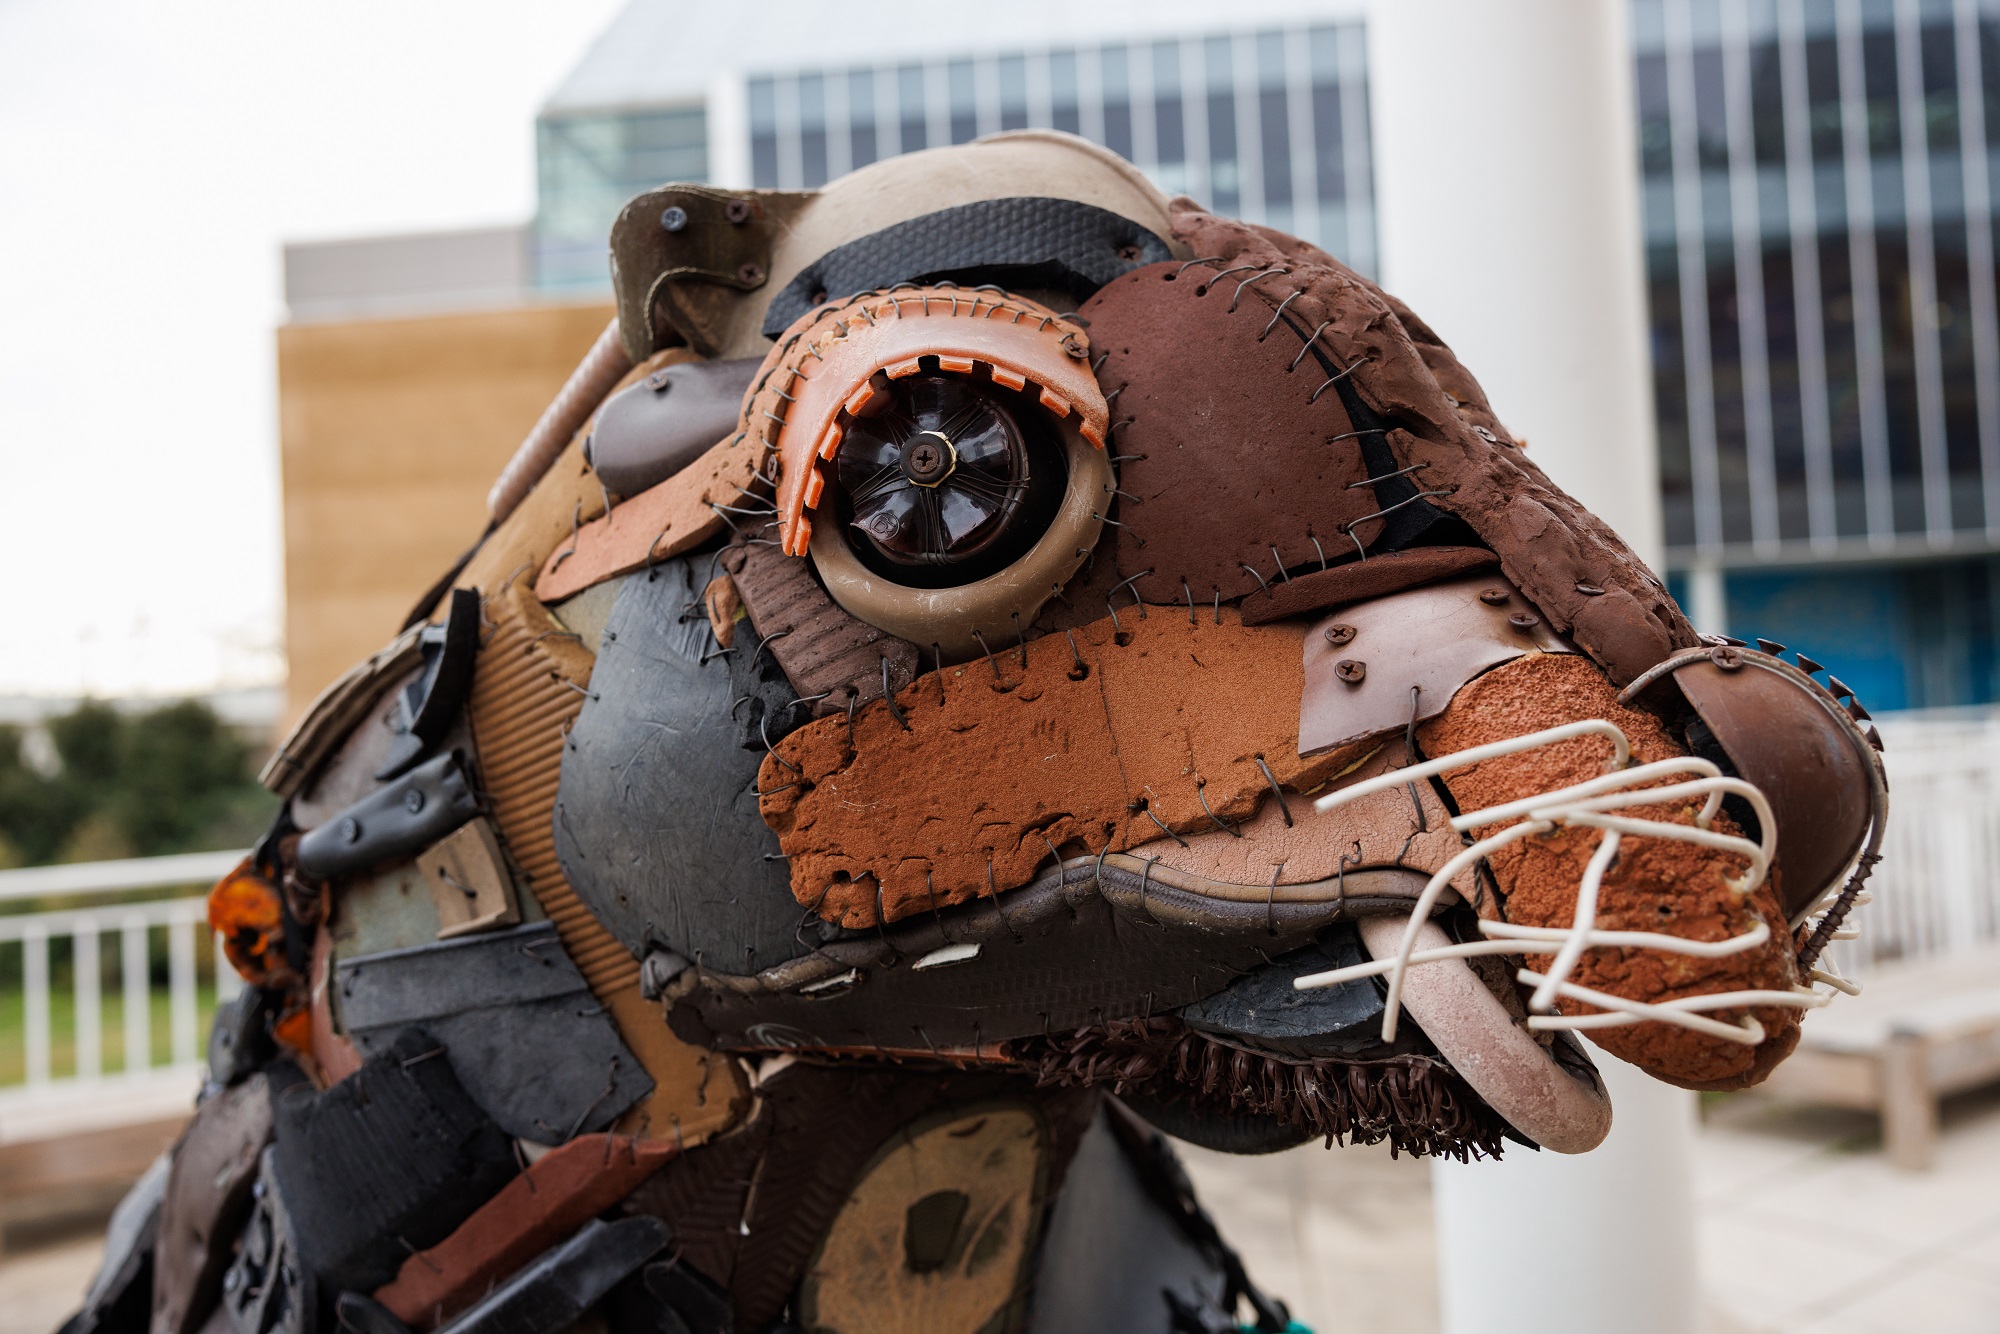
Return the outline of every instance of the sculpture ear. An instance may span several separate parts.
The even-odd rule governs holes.
[[[694,184],[670,184],[634,197],[621,211],[611,231],[611,263],[621,336],[634,364],[662,349],[683,343],[705,358],[715,358],[730,343],[733,330],[750,316],[744,297],[768,283],[775,239],[816,196],[814,192],[725,191]]]

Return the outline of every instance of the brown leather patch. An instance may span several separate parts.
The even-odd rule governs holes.
[[[430,1330],[466,1308],[537,1255],[628,1195],[677,1153],[673,1143],[591,1133],[572,1140],[532,1162],[437,1246],[409,1255],[393,1281],[375,1290],[374,1297],[415,1330]]]
[[[1275,301],[1290,297],[1287,318],[1320,333],[1318,344],[1337,368],[1356,365],[1351,382],[1368,406],[1400,427],[1387,437],[1399,467],[1421,467],[1423,491],[1450,491],[1429,502],[1464,520],[1499,557],[1507,577],[1623,686],[1673,650],[1697,644],[1694,631],[1653,573],[1610,528],[1553,484],[1500,427],[1477,384],[1437,336],[1399,302],[1316,248],[1259,228],[1208,214],[1188,199],[1175,205],[1175,237],[1198,255],[1220,257],[1209,271],[1252,264],[1291,270],[1256,284]],[[1269,340],[1295,355],[1300,338],[1281,324]],[[1113,435],[1118,454],[1127,452],[1123,432]]]
[[[1267,590],[1249,594],[1241,603],[1244,624],[1255,625],[1396,593],[1460,573],[1498,564],[1498,557],[1484,548],[1444,546],[1414,548],[1346,562],[1276,583]]]
[[[1771,883],[1743,899],[1723,883],[1743,870],[1742,857],[1676,840],[1628,836],[1604,881],[1597,921],[1602,929],[1666,932],[1699,940],[1719,940],[1751,930],[1761,920],[1772,925],[1773,938],[1761,949],[1710,960],[1646,949],[1590,949],[1571,975],[1577,984],[1648,1003],[1738,989],[1787,989],[1795,982],[1790,936]],[[1435,757],[1581,719],[1606,718],[1626,733],[1638,764],[1686,754],[1652,715],[1619,705],[1603,675],[1579,657],[1536,654],[1502,665],[1463,688],[1441,716],[1418,729],[1424,752]],[[1725,1024],[1753,1013],[1769,1036],[1754,1048],[1657,1022],[1591,1031],[1592,1041],[1670,1084],[1705,1090],[1739,1089],[1759,1082],[1797,1043],[1800,1011],[1791,1007],[1712,1011]],[[1597,833],[1574,827],[1523,840],[1490,857],[1509,922],[1569,927],[1584,869],[1599,840]],[[1601,738],[1579,738],[1445,774],[1445,781],[1463,812],[1481,809],[1600,776],[1609,748]],[[1689,824],[1692,808],[1636,807],[1621,814]],[[1566,1014],[1596,1013],[1596,1006],[1564,1000],[1558,1006]],[[1734,834],[1736,828],[1719,815],[1715,827]]]
[[[1104,360],[1098,374],[1113,408],[1112,448],[1120,467],[1115,564],[1140,597],[1154,603],[1235,599],[1279,580],[1278,566],[1315,568],[1372,542],[1381,529],[1363,455],[1337,391],[1314,392],[1326,377],[1309,357],[1299,361],[1300,343],[1275,313],[1289,287],[1282,275],[1248,283],[1258,264],[1219,280],[1213,267],[1167,263],[1140,268],[1107,284],[1079,309]]]
[[[918,650],[914,645],[862,621],[835,603],[816,577],[809,558],[785,556],[776,546],[757,544],[730,547],[720,562],[728,570],[756,633],[756,641],[744,646],[747,653],[765,643],[801,699],[825,695],[813,706],[816,716],[845,714],[852,703],[882,698],[885,659],[892,690],[909,685],[918,672]]]
[[[921,679],[896,694],[896,711],[874,704],[854,717],[819,719],[783,739],[761,767],[762,810],[790,861],[792,890],[800,903],[849,928],[889,921],[1023,885],[1053,856],[1120,851],[1174,832],[1214,829],[1210,813],[1229,821],[1248,819],[1272,793],[1271,779],[1297,793],[1312,790],[1359,757],[1358,749],[1302,760],[1297,753],[1304,627],[1294,622],[1245,628],[1233,607],[1126,612]]]

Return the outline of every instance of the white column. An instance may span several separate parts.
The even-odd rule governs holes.
[[[1502,1161],[1465,1165],[1439,1160],[1432,1169],[1444,1334],[1689,1334],[1697,1328],[1699,1292],[1691,1185],[1695,1096],[1658,1083],[1636,1068],[1591,1048],[1614,1103],[1614,1124],[1605,1142],[1589,1154],[1570,1157],[1511,1146]]]
[[[711,183],[723,189],[746,189],[753,185],[747,85],[741,71],[729,70],[716,75],[709,86],[705,103],[708,176]]]
[[[1449,343],[1487,391],[1502,422],[1529,444],[1529,455],[1579,501],[1610,523],[1646,559],[1658,563],[1662,541],[1645,317],[1632,62],[1623,0],[1377,0],[1368,17],[1381,280]]]
[[[1450,344],[1488,392],[1497,412],[1555,481],[1618,530],[1657,569],[1663,541],[1647,348],[1631,59],[1624,0],[1376,0],[1368,21],[1382,280]],[[1690,1333],[1698,1297],[1690,1177],[1693,1098],[1596,1052],[1617,1108],[1611,1137],[1594,1153],[1574,1158],[1515,1150],[1502,1162],[1434,1169],[1446,1334]]]

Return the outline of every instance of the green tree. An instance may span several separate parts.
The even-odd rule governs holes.
[[[60,766],[55,774],[43,774],[25,761],[19,728],[0,727],[0,857],[28,864],[238,846],[253,839],[269,821],[277,802],[253,782],[249,749],[206,703],[187,701],[129,715],[101,702],[87,701],[47,725]]]
[[[127,719],[116,748],[116,778],[102,807],[142,855],[187,849],[225,813],[231,795],[249,783],[248,750],[206,704],[187,700]]]
[[[53,860],[89,806],[79,787],[60,776],[51,777],[36,771],[24,758],[21,728],[0,724],[0,839],[4,839],[11,858],[25,864],[37,864]]]

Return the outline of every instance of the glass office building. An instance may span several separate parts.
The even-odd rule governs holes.
[[[1683,589],[1702,578],[1720,582],[1731,630],[1792,642],[1831,664],[1874,708],[1988,702],[2000,695],[1994,628],[2000,589],[2000,330],[1996,325],[1992,192],[2000,127],[2000,8],[1988,0],[1636,0],[1633,10],[1646,254],[1669,563]]]
[[[598,291],[607,287],[606,240],[611,223],[626,200],[666,181],[699,181],[709,178],[706,111],[700,102],[655,107],[545,112],[536,124],[538,208],[532,234],[531,253],[536,285],[544,291]]]
[[[762,74],[749,79],[748,98],[752,180],[758,187],[805,189],[884,157],[1012,129],[1055,128],[1088,137],[1135,163],[1169,193],[1187,193],[1216,210],[1268,224],[1319,243],[1366,273],[1375,267],[1363,33],[1358,23],[1212,35],[1072,48],[991,53],[913,62]]]
[[[1322,244],[1364,273],[1374,272],[1375,252],[1363,31],[1358,21],[1048,49],[972,53],[882,64],[756,72],[746,76],[749,183],[760,188],[807,189],[881,158],[1012,129],[1055,128],[1083,135],[1135,162],[1169,193],[1188,193],[1210,207],[1277,227]],[[708,179],[710,114],[701,99],[653,106],[545,110],[536,127],[540,201],[533,233],[537,284],[545,290],[588,290],[605,286],[604,237],[624,200],[663,181]]]
[[[1669,571],[1677,593],[1741,633],[1783,640],[1830,664],[1875,709],[2000,700],[2000,351],[1992,215],[2000,132],[2000,0],[1631,0],[1644,224]],[[738,179],[760,187],[808,188],[885,156],[1031,125],[1078,132],[1128,157],[1168,191],[1310,238],[1368,274],[1376,260],[1364,29],[1354,18],[1107,41],[847,60],[729,73],[723,113],[715,85],[624,107],[552,107],[539,124],[542,200],[534,247],[538,283],[553,290],[603,288],[603,236],[623,199],[661,180],[703,178],[724,158]]]

